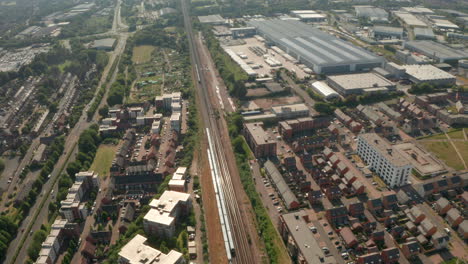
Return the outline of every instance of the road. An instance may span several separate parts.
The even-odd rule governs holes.
[[[261,261],[259,254],[254,254],[256,246],[254,237],[252,237],[251,229],[249,225],[251,218],[248,218],[245,207],[250,203],[243,203],[242,198],[245,193],[240,182],[234,157],[226,129],[220,128],[223,125],[217,122],[224,122],[224,117],[216,117],[215,113],[220,109],[214,109],[210,98],[210,94],[205,75],[202,71],[197,72],[198,69],[202,69],[203,65],[200,53],[201,49],[195,40],[189,15],[187,5],[185,0],[181,0],[182,10],[184,17],[184,22],[189,44],[192,65],[194,65],[193,70],[195,70],[194,76],[199,79],[197,86],[198,97],[201,102],[199,105],[204,128],[209,130],[211,134],[211,139],[213,143],[215,152],[215,161],[220,168],[222,185],[225,196],[225,202],[227,209],[233,235],[235,248],[235,255],[232,259],[232,263],[260,263]],[[239,184],[234,184],[236,179]]]
[[[82,132],[95,122],[87,120],[87,111],[94,101],[99,89],[96,89],[95,95],[82,112],[82,116],[74,127],[66,137],[63,155],[59,159],[55,166],[50,178],[42,187],[42,195],[38,197],[37,201],[31,208],[27,217],[22,222],[18,230],[24,230],[23,232],[19,231],[17,237],[10,243],[4,263],[14,264],[15,263],[24,263],[27,258],[27,249],[31,241],[28,237],[30,232],[34,232],[40,229],[40,225],[46,221],[48,216],[48,206],[52,199],[56,195],[52,195],[52,190],[57,193],[57,188],[55,185],[61,173],[68,163],[73,160],[77,152],[76,144]],[[97,87],[101,87],[106,81],[110,70],[114,62],[124,50],[127,37],[127,33],[120,33],[120,37],[117,45],[114,51],[109,58],[108,64],[104,70],[99,83]],[[19,168],[21,168],[29,163],[34,153],[34,151],[28,151]],[[121,29],[121,20],[114,15],[114,22]],[[120,0],[116,6],[116,13],[120,15]],[[39,145],[38,138],[32,142]],[[119,71],[117,66],[114,71]],[[30,148],[30,150],[34,150],[36,148]],[[115,72],[112,74],[115,76]]]

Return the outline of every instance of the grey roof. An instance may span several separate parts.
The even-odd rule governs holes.
[[[434,58],[445,60],[456,60],[468,58],[468,53],[460,50],[457,50],[436,42],[428,40],[419,40],[421,41],[415,40],[417,41],[412,41],[406,42],[404,46],[409,49],[415,51],[419,52],[429,57]]]
[[[413,30],[415,37],[422,37],[431,38],[435,38],[435,35],[432,29],[430,28],[426,28],[416,27],[418,28],[414,28]]]
[[[374,32],[386,34],[397,35],[402,35],[403,33],[403,28],[399,27],[394,27],[378,26],[374,26],[373,29]]]
[[[366,17],[370,19],[372,21],[376,20],[383,21],[387,21],[388,19],[388,13],[383,9],[371,6],[355,6],[356,15],[359,17]]]
[[[276,167],[274,163],[269,160],[265,162],[264,167],[267,173],[271,178],[280,194],[285,202],[287,208],[289,209],[291,204],[294,202],[298,202],[298,201],[295,195],[291,190],[285,181],[283,177]]]
[[[382,63],[383,59],[359,47],[354,46],[350,43],[341,40],[318,29],[299,21],[273,19],[271,20],[252,20],[247,23],[257,28],[259,32],[265,35],[272,41],[276,43],[279,47],[288,49],[302,58],[315,65],[324,66],[344,65],[354,63],[364,64],[365,63]]]
[[[201,23],[224,23],[225,21],[225,20],[221,15],[217,14],[214,15],[200,16],[198,18],[200,22]]]
[[[93,48],[102,48],[100,47],[112,48],[116,40],[113,38],[107,38],[103,39],[95,40],[92,45]]]
[[[293,212],[281,216],[288,229],[291,236],[294,240],[298,248],[302,254],[307,263],[320,263],[320,258],[324,258],[323,252],[320,247],[316,240],[309,230],[308,226],[303,218],[304,212]]]

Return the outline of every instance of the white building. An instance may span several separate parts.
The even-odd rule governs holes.
[[[357,153],[366,163],[370,165],[373,170],[391,187],[401,186],[406,184],[408,180],[408,177],[413,167],[409,161],[408,161],[385,140],[376,134],[375,133],[359,134],[358,141]]]
[[[139,264],[143,263],[150,264],[181,264],[186,263],[184,258],[182,254],[176,251],[172,250],[166,255],[158,250],[151,247],[146,244],[147,239],[140,235],[136,235],[133,239],[128,242],[121,250],[119,254],[118,264]]]
[[[151,132],[154,134],[159,134],[160,132],[161,122],[162,121],[156,120],[154,121],[153,121],[151,129]]]
[[[338,93],[327,84],[323,81],[317,81],[313,83],[312,82],[312,86],[313,90],[323,97],[324,97],[325,100],[329,100],[334,98],[338,98],[340,97]]]
[[[305,117],[309,116],[310,112],[308,107],[303,103],[299,103],[297,104],[291,104],[287,105],[275,106],[271,108],[272,113],[275,114],[278,119],[291,119],[301,117]]]
[[[149,204],[151,208],[144,217],[143,221],[143,225],[145,232],[154,235],[169,237],[174,236],[176,222],[179,217],[183,215],[187,215],[191,207],[191,200],[189,194],[175,191],[165,191],[159,199],[154,199]]]

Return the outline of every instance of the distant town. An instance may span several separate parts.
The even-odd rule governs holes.
[[[29,1],[0,0],[0,262],[7,264],[73,264],[77,263],[132,264],[234,263],[365,264],[427,263],[457,264],[468,263],[468,3],[463,0],[385,0],[299,0],[277,1],[249,0],[95,0]]]

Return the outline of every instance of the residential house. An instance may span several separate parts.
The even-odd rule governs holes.
[[[343,239],[347,247],[353,248],[354,247],[359,244],[357,239],[349,227],[345,227],[340,230],[340,235]]]
[[[390,247],[392,248],[387,248],[383,250],[382,249],[381,256],[382,258],[384,263],[387,264],[397,263],[399,261],[400,255],[398,248],[394,247]]]
[[[337,207],[329,209],[326,210],[326,217],[329,222],[330,223],[336,226],[343,225],[347,223],[348,223],[348,213],[346,207],[342,206],[341,207]]]
[[[373,253],[371,253],[364,255],[358,256],[357,259],[357,263],[360,264],[379,264],[384,263],[382,259],[380,254],[377,252]]]
[[[459,226],[458,229],[458,233],[462,239],[468,239],[468,220],[464,220]]]
[[[361,202],[355,202],[357,203],[353,203],[349,204],[348,209],[350,215],[354,217],[359,218],[362,216],[364,216],[364,210],[365,212],[364,204]]]
[[[447,214],[447,213],[452,207],[452,206],[448,200],[446,198],[442,197],[440,199],[436,201],[435,205],[435,209],[438,213],[439,215],[443,215]]]
[[[440,249],[447,248],[449,241],[450,237],[446,234],[441,232],[436,232],[432,237],[431,241],[434,246],[435,249]]]
[[[421,248],[418,242],[414,241],[409,242],[403,243],[401,248],[402,252],[407,259],[412,259],[412,258],[417,256],[421,251]]]
[[[445,218],[450,225],[452,227],[456,227],[463,222],[464,219],[458,209],[454,208],[451,208],[447,213],[447,214]]]

